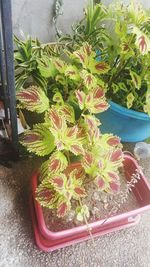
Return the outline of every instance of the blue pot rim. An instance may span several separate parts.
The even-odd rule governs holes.
[[[133,111],[135,110],[125,108],[125,107],[120,106],[122,105],[117,104],[112,101],[109,101],[110,107],[110,109],[116,111],[124,116],[133,118],[137,119],[142,120],[150,121],[150,116],[147,114],[143,112]]]

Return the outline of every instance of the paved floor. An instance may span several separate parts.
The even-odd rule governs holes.
[[[56,251],[52,253],[44,253],[38,250],[35,246],[28,204],[28,197],[30,185],[30,174],[37,163],[30,160],[16,163],[14,164],[12,169],[8,169],[0,165],[0,267],[43,267],[47,266],[54,267],[133,267],[150,267],[150,211],[144,214],[139,224],[133,228],[127,229],[98,238],[95,239],[95,244],[93,245],[90,241]],[[150,178],[150,159],[141,163],[144,167],[146,174]]]

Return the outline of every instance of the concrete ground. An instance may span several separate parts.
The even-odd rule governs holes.
[[[6,167],[0,166],[0,267],[43,267],[47,266],[54,267],[133,267],[150,267],[150,211],[144,214],[139,224],[135,227],[110,234],[95,239],[95,244],[93,245],[91,241],[85,242],[56,251],[52,253],[45,253],[38,250],[34,242],[33,230],[32,228],[28,202],[28,198],[30,189],[30,175],[32,171],[38,164],[36,161],[28,160],[14,163],[12,169],[7,169]],[[150,158],[141,163],[147,176],[150,180]]]

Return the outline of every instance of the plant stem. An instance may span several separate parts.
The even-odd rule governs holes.
[[[93,236],[91,230],[92,230],[89,225],[86,217],[85,214],[83,214],[84,220],[86,224],[87,228],[88,231],[91,238],[93,244],[95,244]],[[81,201],[81,199],[79,199],[79,203],[82,209],[83,205]]]

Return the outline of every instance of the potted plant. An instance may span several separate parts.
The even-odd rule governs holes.
[[[110,107],[107,112],[100,116],[102,123],[102,132],[112,132],[120,136],[122,141],[129,142],[135,142],[144,140],[150,136],[150,60],[150,41],[149,12],[143,9],[139,3],[132,1],[131,0],[129,5],[121,4],[116,4],[109,7],[109,15],[111,19],[111,29],[110,27],[110,23],[108,28],[110,33],[110,37],[106,45],[107,53],[108,55],[107,60],[111,67],[105,78],[108,83],[107,94],[107,98],[110,99]]]
[[[98,77],[102,73],[107,73],[109,67],[107,63],[94,61],[96,54],[88,43],[84,43],[82,47],[72,53],[66,51],[59,57],[42,58],[41,64],[39,68],[40,73],[45,72],[52,76],[51,93],[51,97],[49,97],[48,92],[34,85],[21,90],[17,94],[21,107],[39,114],[44,113],[44,121],[33,126],[33,129],[26,131],[21,138],[21,143],[31,152],[43,157],[43,163],[40,169],[35,172],[32,177],[32,192],[33,202],[31,202],[32,216],[37,245],[44,250],[49,251],[93,237],[102,234],[133,225],[139,220],[136,215],[149,208],[150,204],[148,197],[150,193],[150,188],[136,161],[131,157],[122,153],[122,146],[118,137],[111,134],[101,134],[98,127],[100,122],[94,115],[106,110],[109,107],[105,97],[105,83]],[[113,197],[118,198],[118,193],[120,189],[121,180],[119,175],[121,166],[124,166],[125,178],[128,182],[120,204],[124,202],[133,186],[136,199],[136,203],[140,203],[141,207],[113,216],[111,212],[114,207]],[[103,193],[105,197],[111,196],[109,202],[112,206],[105,219],[102,219],[98,206],[95,206],[98,199]],[[49,64],[44,64],[44,60],[52,62],[49,67]],[[49,226],[45,224],[47,217]],[[73,225],[74,219],[78,226]],[[94,214],[91,221],[90,222],[91,214]],[[54,71],[49,73],[49,68]],[[67,225],[71,221],[71,227]]]

